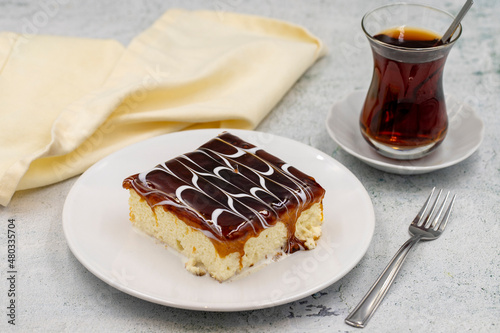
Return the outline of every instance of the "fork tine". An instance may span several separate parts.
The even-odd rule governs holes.
[[[439,224],[438,229],[436,230],[443,232],[447,224],[449,216],[450,216],[456,197],[456,195],[453,195],[453,197],[447,209],[443,218]]]
[[[433,218],[426,223],[428,223],[428,227],[426,224],[426,227],[431,228],[435,230],[437,230],[438,226],[439,225],[437,225],[440,220],[440,218],[444,208],[449,196],[450,192],[449,191],[446,195],[439,208],[438,211]]]
[[[412,226],[413,225],[417,226],[421,224],[423,217],[427,209],[431,198],[435,190],[435,187],[433,187],[433,188],[427,199],[419,212],[412,222]]]
[[[440,189],[433,203],[429,213],[426,216],[424,220],[419,226],[429,227],[430,223],[429,222],[434,213],[435,210],[438,202],[440,198],[442,193],[442,189]]]

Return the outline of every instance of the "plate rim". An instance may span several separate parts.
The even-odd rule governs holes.
[[[331,107],[327,114],[325,125],[330,137],[343,149],[351,155],[359,159],[369,165],[377,169],[388,172],[399,174],[406,174],[406,175],[426,173],[439,170],[459,163],[471,156],[479,147],[484,139],[485,131],[484,123],[477,113],[476,110],[469,105],[464,104],[469,110],[474,117],[480,124],[479,135],[479,139],[473,147],[472,147],[462,155],[454,159],[449,160],[439,164],[424,166],[409,166],[397,164],[405,161],[394,160],[394,163],[389,163],[392,161],[387,158],[383,160],[375,159],[364,155],[346,146],[344,142],[338,138],[338,136],[330,125],[331,120],[333,116],[341,112],[335,112],[335,110],[340,108],[338,106],[344,103],[358,95],[363,98],[368,91],[359,89],[353,91],[337,102]],[[458,100],[452,95],[446,94],[447,99]],[[378,156],[377,157],[382,158],[382,156]],[[440,149],[441,147],[436,148]]]
[[[105,157],[86,170],[75,182],[68,193],[63,207],[62,220],[64,235],[69,248],[77,260],[91,273],[107,284],[127,294],[149,302],[181,309],[201,311],[226,312],[242,311],[266,308],[286,304],[311,295],[325,288],[341,279],[354,268],[365,255],[373,239],[376,221],[374,208],[370,196],[361,182],[350,170],[332,157],[314,147],[305,144],[286,137],[257,131],[234,129],[217,129],[200,129],[166,134],[158,136],[135,143],[121,149]],[[332,162],[357,183],[363,195],[369,204],[366,208],[370,218],[367,225],[371,229],[367,230],[367,241],[362,246],[358,257],[340,270],[340,274],[335,280],[328,279],[312,288],[296,293],[294,296],[276,300],[267,300],[258,304],[248,304],[220,303],[208,305],[180,304],[156,297],[137,290],[128,288],[112,278],[110,278],[95,265],[87,260],[83,254],[79,251],[69,229],[69,213],[71,200],[77,195],[79,187],[87,178],[92,176],[97,170],[121,153],[136,146],[141,145],[153,140],[161,140],[165,137],[171,137],[187,135],[191,132],[205,132],[209,135],[215,136],[225,130],[242,137],[247,133],[254,135],[261,133],[292,143],[300,145],[304,148],[319,154]]]

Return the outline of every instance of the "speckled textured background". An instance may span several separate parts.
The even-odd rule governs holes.
[[[324,290],[299,301],[268,309],[230,313],[193,312],[149,303],[115,290],[94,276],[80,264],[68,249],[61,226],[61,213],[65,198],[75,179],[44,188],[16,193],[8,208],[0,208],[0,225],[6,225],[8,219],[15,218],[18,238],[18,266],[17,331],[65,332],[123,332],[127,331],[224,332],[354,332],[359,330],[344,324],[344,320],[407,237],[407,225],[418,210],[427,192],[434,186],[452,190],[459,196],[448,231],[438,241],[418,245],[407,261],[390,292],[364,332],[500,332],[500,326],[500,159],[497,153],[500,142],[500,31],[500,2],[493,0],[477,1],[465,19],[463,35],[450,54],[445,70],[445,90],[474,107],[486,124],[485,138],[478,151],[461,163],[433,173],[413,176],[398,176],[373,169],[346,153],[331,140],[325,128],[325,118],[334,103],[356,89],[366,89],[371,77],[371,54],[360,28],[361,17],[368,10],[389,1],[378,0],[330,1],[253,1],[231,0],[193,1],[76,1],[72,0],[20,1],[0,0],[0,31],[24,32],[40,11],[49,15],[35,27],[35,33],[98,38],[112,38],[126,44],[135,36],[148,27],[168,8],[225,10],[274,17],[302,25],[321,38],[329,50],[328,55],[316,63],[297,83],[257,129],[288,137],[315,147],[332,156],[351,170],[366,188],[372,200],[376,216],[375,234],[366,255],[353,270],[342,279]],[[0,331],[15,330],[7,324],[6,265],[0,264]],[[447,0],[432,4],[457,14],[463,1]],[[0,261],[6,261],[6,226],[0,228]],[[47,9],[50,2],[59,4]]]

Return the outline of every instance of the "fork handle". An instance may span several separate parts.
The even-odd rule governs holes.
[[[421,235],[415,235],[405,242],[398,251],[372,286],[368,292],[352,312],[346,317],[345,322],[350,325],[356,327],[363,328],[380,304],[395,279],[407,256],[414,245],[421,240]]]

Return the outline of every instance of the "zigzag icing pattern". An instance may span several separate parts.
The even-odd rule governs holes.
[[[229,133],[223,133],[192,152],[184,154],[158,165],[152,169],[127,178],[124,182],[124,187],[135,189],[152,207],[161,206],[182,216],[184,221],[214,240],[223,241],[240,239],[245,241],[252,236],[256,236],[264,229],[272,226],[279,220],[290,220],[290,224],[294,224],[301,212],[322,199],[324,191],[313,179],[281,160]]]

